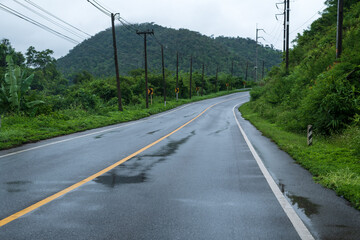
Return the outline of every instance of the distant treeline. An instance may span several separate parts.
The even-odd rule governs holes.
[[[144,68],[144,44],[143,37],[136,34],[135,29],[144,30],[153,29],[156,38],[149,36],[147,42],[148,62],[149,70],[154,73],[161,72],[161,54],[159,42],[164,45],[165,59],[165,67],[170,71],[175,71],[176,67],[176,54],[179,53],[179,70],[188,73],[190,64],[190,57],[193,56],[194,62],[194,69],[200,70],[204,62],[205,66],[205,73],[214,75],[218,66],[219,71],[228,74],[232,72],[234,76],[246,77],[246,67],[248,64],[248,79],[253,81],[255,74],[254,70],[255,64],[256,42],[252,39],[221,37],[214,38],[208,37],[199,33],[185,29],[181,29],[177,30],[160,26],[152,23],[132,25],[130,29],[124,26],[116,26],[116,32],[118,53],[120,72],[123,75],[129,75],[130,70]],[[83,70],[88,72],[95,76],[99,76],[106,77],[114,75],[113,50],[112,36],[111,29],[107,29],[86,40],[71,50],[69,54],[62,58],[58,59],[57,64],[61,72],[68,76]],[[277,65],[281,62],[281,55],[279,51],[270,46],[266,46],[258,45],[258,55],[259,77],[262,73],[263,60],[265,65],[265,72],[269,70],[272,66]]]

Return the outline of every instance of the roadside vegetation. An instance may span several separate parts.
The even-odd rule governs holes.
[[[143,118],[191,102],[219,96],[236,92],[234,89],[244,88],[244,82],[241,77],[233,77],[229,74],[219,73],[217,82],[215,76],[204,76],[204,82],[203,97],[199,90],[202,85],[202,75],[198,72],[194,71],[192,78],[192,99],[189,98],[189,73],[183,72],[179,73],[179,101],[175,100],[176,75],[172,72],[166,70],[167,103],[165,108],[163,97],[163,83],[162,74],[154,73],[149,74],[149,88],[154,88],[153,103],[147,110],[145,104],[145,88],[144,71],[140,69],[131,70],[127,76],[120,76],[123,108],[123,112],[118,111],[117,89],[115,77],[109,77],[97,78],[85,71],[78,72],[68,79],[63,77],[56,67],[56,61],[51,56],[52,50],[38,51],[30,46],[25,55],[14,50],[8,40],[4,39],[0,44],[0,149],[4,149],[35,141],[109,125]],[[248,88],[251,83],[245,83]]]
[[[264,80],[255,88],[251,92],[251,101],[240,108],[244,117],[248,119],[266,135],[274,140],[298,162],[313,174],[315,180],[325,186],[335,190],[337,194],[349,200],[360,211],[360,54],[360,2],[353,0],[346,1],[344,7],[344,25],[343,52],[340,59],[335,59],[337,8],[337,0],[328,0],[326,10],[322,13],[322,17],[312,23],[311,27],[296,39],[294,48],[290,52],[290,63],[289,72],[286,72],[284,64],[272,69]],[[314,145],[310,147],[306,146],[306,130],[308,125],[314,125]]]

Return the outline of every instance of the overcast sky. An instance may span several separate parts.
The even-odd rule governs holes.
[[[108,0],[95,0],[114,13],[120,13],[121,17],[132,23],[154,22],[160,25],[177,29],[184,28],[202,33],[208,36],[222,36],[250,38],[255,39],[257,26],[267,32],[259,32],[265,40],[259,39],[262,44],[274,45],[277,49],[282,49],[283,25],[283,16],[278,16],[279,21],[275,19],[275,14],[282,13],[283,5],[279,5],[280,10],[276,8],[276,3],[284,1],[266,0],[136,0],[129,1]],[[76,44],[69,42],[0,9],[0,39],[7,38],[17,51],[25,51],[29,46],[33,46],[38,50],[52,49],[56,58],[66,55]],[[30,0],[34,3],[67,22],[87,33],[93,35],[111,26],[111,19],[98,10],[85,0]],[[324,0],[290,0],[290,38],[294,39],[298,33],[302,33],[319,16],[318,12],[325,9]],[[17,1],[31,8],[31,5],[25,0],[0,0],[0,3],[17,11],[53,29],[81,42],[85,38],[79,38],[47,21],[17,3]]]

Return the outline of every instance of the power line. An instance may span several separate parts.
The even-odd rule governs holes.
[[[16,16],[43,29],[68,41],[75,44],[79,44],[80,42],[55,30],[50,28],[45,25],[38,22],[20,13],[15,10],[8,7],[0,3],[0,8],[4,11]]]
[[[32,12],[48,21],[55,25],[72,34],[83,40],[85,39],[84,37],[70,29],[66,27],[44,15],[19,2],[18,0],[14,0],[16,3],[22,6]]]
[[[107,12],[111,14],[113,12],[110,11],[102,5],[96,0],[91,0],[94,2],[102,9]]]
[[[319,10],[311,17],[300,26],[291,32],[289,33],[292,34],[298,30],[310,21],[316,16],[321,12],[319,11],[321,11],[327,7],[325,6],[323,7]]]
[[[40,6],[36,4],[29,0],[25,0],[25,1],[33,6],[38,9],[49,15],[58,20],[69,26],[86,35],[89,37],[91,37],[91,35],[85,32],[69,23],[56,16],[50,12],[46,10]]]
[[[109,17],[111,17],[111,12],[110,12],[106,10],[106,11],[101,8],[101,7],[94,3],[89,0],[87,0],[87,1],[100,11]]]

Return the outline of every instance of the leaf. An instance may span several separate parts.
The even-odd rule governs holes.
[[[32,107],[42,104],[46,103],[45,102],[40,100],[36,100],[34,101],[33,101],[26,103],[26,106],[30,108],[34,108]]]

